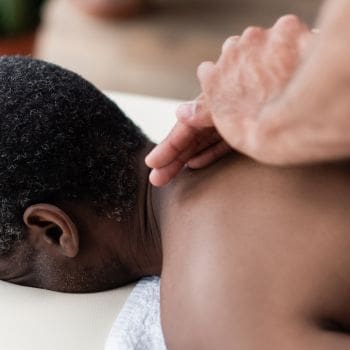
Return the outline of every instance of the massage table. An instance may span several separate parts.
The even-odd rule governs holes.
[[[118,314],[134,286],[130,285],[125,287],[104,292],[87,294],[67,294],[14,285],[0,280],[0,350],[103,350],[105,342],[113,322]],[[155,98],[110,92],[108,96],[114,100],[126,113],[153,141],[158,142],[165,136],[175,122],[175,110],[179,101],[160,99]]]

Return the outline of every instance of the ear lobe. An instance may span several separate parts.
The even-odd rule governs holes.
[[[51,253],[55,252],[67,257],[73,258],[79,253],[79,238],[76,226],[67,214],[59,208],[53,205],[47,204],[35,204],[26,209],[23,215],[23,220],[29,234],[29,239],[40,249],[49,249]]]

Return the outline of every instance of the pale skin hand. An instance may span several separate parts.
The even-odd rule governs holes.
[[[200,76],[207,104],[212,112],[205,118],[200,118],[206,113],[197,113],[196,108],[192,107],[195,112],[193,117],[189,117],[189,108],[181,107],[178,114],[183,128],[187,125],[187,134],[170,134],[164,143],[157,147],[147,160],[147,164],[155,169],[151,176],[151,181],[156,185],[166,184],[176,173],[174,166],[172,173],[167,170],[185,149],[189,156],[189,150],[184,147],[177,152],[173,151],[173,159],[165,157],[164,146],[170,142],[176,147],[178,140],[183,145],[190,144],[191,133],[188,125],[200,124],[203,119],[209,120],[233,147],[262,162],[279,165],[307,163],[348,158],[350,154],[350,139],[349,135],[350,123],[349,113],[350,107],[350,71],[349,67],[350,55],[349,39],[350,25],[349,17],[350,9],[350,2],[347,0],[329,1],[325,4],[318,23],[321,33],[296,71],[291,73],[290,80],[286,85],[281,84],[281,90],[274,100],[268,100],[262,104],[259,112],[253,119],[250,114],[250,122],[247,115],[232,114],[229,109],[230,96],[227,96],[228,106],[224,114],[218,115],[218,111],[222,112],[223,106],[211,105],[212,101],[219,101],[212,86],[218,85],[219,74],[213,74],[214,69],[209,65],[200,68]],[[206,162],[194,161],[196,166],[206,165]],[[193,152],[187,159],[189,160],[197,153]],[[237,127],[241,132],[237,138]],[[234,95],[231,101],[237,102]],[[251,106],[257,105],[248,100]],[[221,82],[226,83],[222,76]],[[203,130],[198,125],[197,130]],[[197,131],[197,137],[201,134]],[[203,154],[202,160],[206,160]]]
[[[178,121],[166,139],[153,150],[146,158],[146,164],[153,169],[150,175],[150,180],[153,185],[158,186],[164,185],[177,175],[186,164],[193,168],[206,166],[227,153],[232,151],[231,147],[224,141],[212,123],[210,113],[203,94],[197,98],[197,113],[200,114],[203,121],[199,127],[197,125],[193,126],[191,124]],[[208,116],[208,121],[203,116]]]
[[[284,16],[269,30],[253,27],[247,29],[241,37],[235,36],[230,38],[224,43],[221,56],[216,64],[210,63],[203,63],[198,70],[198,76],[202,86],[203,92],[194,102],[180,106],[177,112],[178,121],[175,127],[168,136],[146,159],[147,165],[154,168],[149,179],[155,185],[164,185],[180,171],[185,164],[192,168],[201,168],[211,163],[225,154],[232,151],[232,147],[242,152],[251,153],[252,146],[256,146],[254,133],[259,127],[256,122],[256,118],[263,106],[278,96],[280,92],[286,85],[295,71],[310,40],[311,34],[308,28],[294,16]],[[215,135],[211,138],[207,138],[207,134]]]

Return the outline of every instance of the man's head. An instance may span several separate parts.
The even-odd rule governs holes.
[[[94,286],[87,274],[100,273],[102,280],[107,278],[101,270],[114,275],[120,270],[121,280],[131,278],[116,257],[96,253],[108,244],[101,235],[101,247],[95,242],[87,242],[95,234],[94,226],[104,227],[106,237],[112,236],[116,224],[122,227],[127,225],[127,219],[135,210],[138,180],[137,156],[147,143],[147,139],[116,105],[85,80],[73,73],[45,62],[17,56],[0,58],[0,265],[0,277],[20,283],[53,289],[70,290],[93,290],[105,287]],[[89,257],[80,253],[83,249],[87,250],[94,247],[97,263],[93,262],[89,265]],[[79,264],[71,265],[72,258],[81,259]],[[64,280],[61,287],[56,286],[58,278]],[[111,283],[118,284],[117,278]],[[109,282],[105,281],[106,288]]]

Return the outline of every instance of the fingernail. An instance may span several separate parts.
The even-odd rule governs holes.
[[[195,104],[191,102],[192,103],[185,103],[179,106],[176,113],[177,117],[181,119],[187,119],[191,118],[194,114]]]

